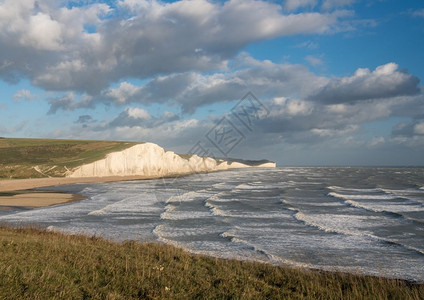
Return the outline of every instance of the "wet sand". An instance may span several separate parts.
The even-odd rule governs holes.
[[[83,199],[82,195],[78,194],[64,193],[51,192],[31,191],[31,189],[53,186],[83,183],[93,183],[110,182],[134,180],[152,179],[159,178],[154,176],[114,176],[112,177],[99,177],[77,178],[48,178],[26,179],[4,180],[0,180],[0,210],[8,210],[12,207],[36,208],[60,204],[74,201],[78,201]]]
[[[110,182],[123,181],[134,180],[153,179],[162,178],[157,176],[113,176],[109,177],[95,177],[73,178],[66,177],[60,178],[48,178],[24,179],[0,180],[0,192],[14,191],[32,189],[36,188],[53,186],[73,184],[82,183],[95,183]]]
[[[7,210],[14,207],[37,208],[70,202],[82,200],[83,199],[82,195],[76,194],[61,193],[43,192],[23,192],[21,193],[17,192],[13,195],[8,195],[4,196],[0,194],[0,206],[3,210]]]

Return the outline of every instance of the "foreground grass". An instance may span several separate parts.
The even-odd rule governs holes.
[[[102,159],[109,153],[123,150],[138,143],[103,141],[71,140],[47,139],[28,139],[0,138],[0,179],[19,178],[39,178],[51,176],[54,177],[60,177],[64,176],[66,171],[75,167]]]
[[[380,278],[320,272],[278,267],[265,264],[218,259],[192,255],[180,249],[165,245],[149,243],[141,244],[133,242],[115,243],[92,237],[64,235],[31,228],[15,229],[0,226],[0,299],[7,299],[91,298],[104,299],[129,299],[133,298],[154,299],[185,299],[189,298],[208,299],[424,299],[424,287],[400,281]]]

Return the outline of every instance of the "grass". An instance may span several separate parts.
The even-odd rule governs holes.
[[[0,299],[49,299],[53,298],[76,299],[257,299],[424,299],[424,286],[397,280],[347,274],[323,272],[272,266],[266,264],[228,260],[192,255],[180,249],[161,244],[128,242],[124,243],[117,243],[106,241],[100,238],[59,234],[32,228],[17,228],[0,227]]]
[[[65,176],[67,169],[71,169],[84,164],[90,163],[103,158],[109,153],[123,150],[138,143],[107,141],[65,140],[51,139],[26,139],[0,138],[0,179],[25,178],[60,177]]]

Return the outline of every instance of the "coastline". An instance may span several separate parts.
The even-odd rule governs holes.
[[[101,183],[106,182],[127,181],[136,180],[155,179],[162,178],[162,176],[142,176],[139,175],[135,176],[119,176],[97,177],[85,177],[81,178],[65,177],[36,178],[28,179],[16,179],[0,180],[0,192],[9,192],[16,191],[33,189],[37,188],[55,186],[75,184],[84,183]]]
[[[50,198],[43,201],[37,201],[39,197],[33,197],[27,193],[34,189],[48,187],[77,184],[92,183],[101,183],[125,181],[130,181],[145,180],[167,178],[173,178],[183,176],[213,172],[225,171],[227,170],[213,170],[215,171],[201,172],[192,172],[177,174],[170,174],[165,176],[153,175],[149,176],[143,175],[119,176],[76,177],[57,177],[41,178],[19,179],[14,179],[0,180],[0,210],[9,210],[7,209],[14,206],[16,207],[37,208],[70,202],[79,201],[83,199],[83,196],[79,194],[67,193],[56,193],[57,195],[51,192],[37,191],[37,195],[43,193]],[[4,199],[6,193],[13,194],[19,194],[19,197]],[[31,205],[26,205],[32,199]],[[1,202],[3,198],[5,202]]]
[[[84,198],[81,194],[52,192],[46,191],[37,191],[33,189],[39,188],[65,185],[87,183],[97,183],[138,180],[155,179],[161,178],[162,177],[148,176],[115,176],[111,177],[98,177],[76,178],[62,177],[64,178],[45,178],[0,180],[0,210],[9,210],[13,208],[23,208],[27,209],[38,208],[55,205],[68,203],[83,200]]]
[[[53,205],[62,204],[84,200],[84,196],[80,194],[67,193],[63,193],[44,191],[39,191],[27,190],[25,191],[15,191],[10,193],[6,192],[0,192],[0,210],[10,210],[14,208],[27,209],[39,208]]]

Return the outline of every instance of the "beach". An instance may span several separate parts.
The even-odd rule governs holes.
[[[98,177],[76,178],[48,178],[22,179],[4,180],[0,181],[0,210],[7,210],[12,207],[38,208],[82,200],[84,198],[82,195],[63,192],[59,193],[39,191],[33,191],[34,189],[55,186],[75,184],[86,183],[98,183],[122,181],[130,181],[134,180],[153,179],[153,176],[115,176],[111,177]]]
[[[18,192],[10,196],[6,194],[5,196],[0,195],[0,205],[3,209],[7,209],[9,207],[14,207],[37,208],[65,203],[82,200],[83,196],[79,194],[60,193],[40,192]]]

